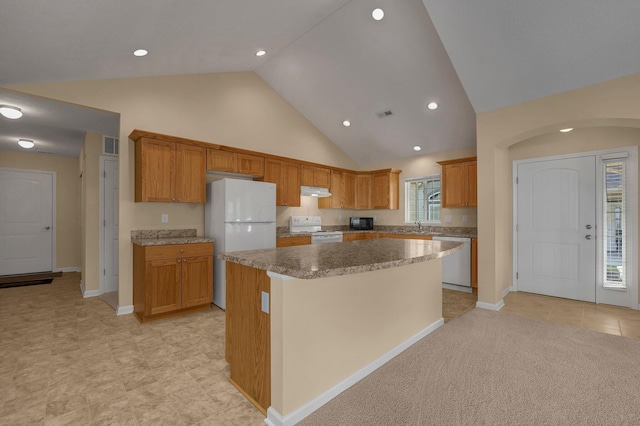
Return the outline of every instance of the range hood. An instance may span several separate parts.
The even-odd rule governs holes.
[[[315,187],[307,186],[301,186],[301,196],[311,196],[320,198],[323,197],[330,197],[331,195],[328,188]]]

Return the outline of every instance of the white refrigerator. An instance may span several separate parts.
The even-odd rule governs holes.
[[[214,239],[214,303],[222,309],[226,309],[226,268],[225,261],[217,259],[217,253],[226,252],[275,248],[276,240],[276,185],[272,183],[226,178],[207,184],[207,202],[205,208],[205,236]]]

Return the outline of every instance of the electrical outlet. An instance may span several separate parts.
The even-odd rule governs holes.
[[[168,219],[168,214],[164,213],[163,215],[162,213],[161,219],[162,223],[168,223],[169,217]]]
[[[446,223],[451,223],[452,221],[452,216],[450,215],[445,215],[445,219],[444,217]]]
[[[468,217],[467,215],[463,215],[462,217],[462,221],[463,223],[467,223],[468,221]]]
[[[269,293],[262,291],[261,294],[261,311],[268,314],[270,310],[270,297]]]

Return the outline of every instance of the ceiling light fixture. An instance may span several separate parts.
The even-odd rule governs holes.
[[[413,149],[415,151],[420,151],[421,149],[421,147],[419,146],[414,146]]]
[[[267,53],[266,50],[259,50],[254,54],[259,57],[263,56]]]
[[[135,51],[134,50],[134,55],[138,57],[143,57],[147,55],[148,53],[148,51],[144,49],[139,49]]]
[[[563,128],[565,129],[561,129],[560,132],[565,133],[569,132],[573,130],[573,128]]]
[[[378,8],[377,8],[373,10],[372,15],[373,19],[377,21],[378,21],[382,20],[384,16],[384,12],[382,9]]]
[[[20,108],[12,106],[6,105],[0,105],[0,114],[5,117],[11,119],[16,119],[21,118],[23,114]]]
[[[436,102],[432,102],[428,104],[427,107],[430,110],[436,110],[438,108],[438,104]]]
[[[32,140],[24,139],[19,139],[18,142],[19,146],[26,149],[30,149],[34,147],[35,145],[35,144]]]
[[[344,125],[342,126],[349,127],[351,124],[352,123],[348,120],[344,120],[342,124]]]

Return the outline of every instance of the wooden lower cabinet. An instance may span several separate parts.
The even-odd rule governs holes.
[[[251,402],[265,415],[271,403],[271,355],[270,314],[262,311],[262,292],[270,294],[270,279],[265,271],[226,261],[226,285],[227,295],[226,304],[225,357],[230,366],[230,382]]]
[[[311,236],[299,236],[297,237],[284,237],[276,239],[276,247],[288,247],[293,246],[306,245],[311,244]]]
[[[213,243],[198,243],[196,244],[187,244],[156,246],[141,246],[134,243],[133,279],[134,295],[134,314],[142,322],[165,318],[208,309],[213,298]]]

